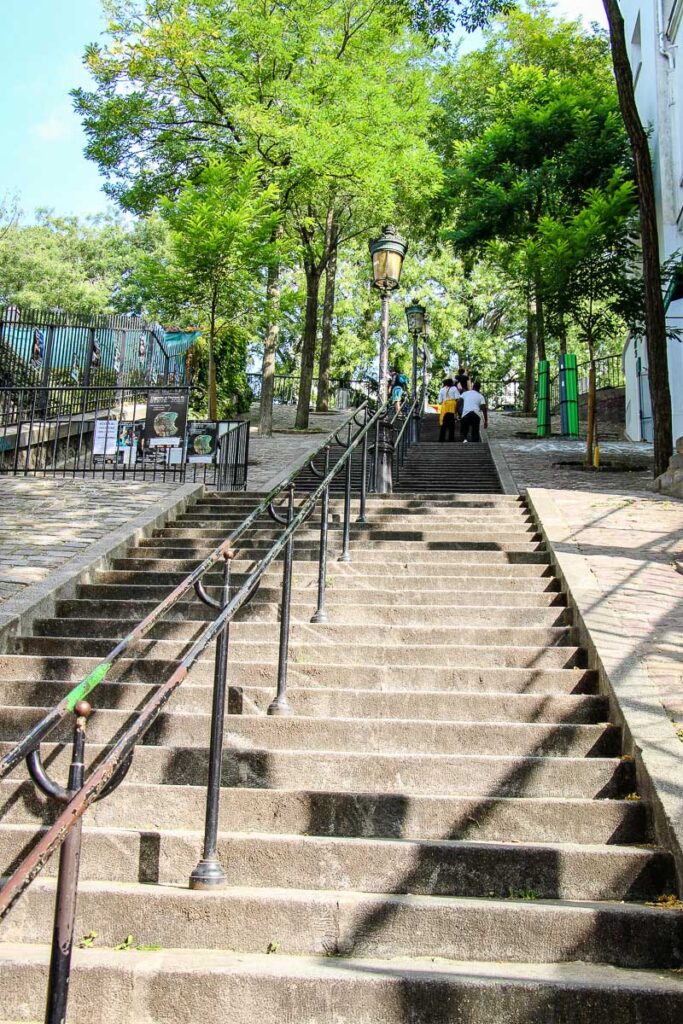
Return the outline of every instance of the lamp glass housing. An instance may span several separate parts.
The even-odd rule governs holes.
[[[389,291],[398,289],[403,261],[407,250],[407,244],[399,235],[395,228],[388,226],[383,229],[382,235],[377,239],[370,241],[369,245],[373,266],[373,285],[382,291]]]
[[[411,305],[406,308],[406,316],[409,332],[415,334],[423,334],[425,330],[426,312],[425,307],[415,301]]]

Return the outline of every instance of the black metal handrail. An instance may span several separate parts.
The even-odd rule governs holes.
[[[122,640],[118,642],[99,664],[36,724],[17,745],[0,759],[0,782],[43,741],[69,713],[73,712],[77,703],[86,699],[107,676],[113,666],[138,640],[142,639],[155,623],[181,599],[215,565],[221,560],[224,548],[233,544],[271,505],[280,493],[289,487],[300,473],[319,456],[334,439],[335,431],[331,431],[311,455],[290,474],[277,484],[215,550],[205,559]],[[339,430],[348,423],[357,422],[356,417],[360,410],[354,410]]]
[[[61,849],[46,1014],[48,1024],[64,1020],[68,992],[83,814],[92,803],[110,793],[125,779],[137,746],[202,653],[216,639],[206,811],[203,855],[189,879],[191,888],[206,889],[226,882],[217,854],[218,826],[230,622],[257,591],[264,573],[284,550],[277,692],[267,711],[271,715],[293,715],[287,699],[287,677],[294,534],[310,517],[322,497],[318,606],[312,622],[325,622],[325,595],[330,483],[338,473],[345,470],[344,545],[340,560],[349,561],[351,459],[362,442],[364,467],[367,463],[367,439],[377,420],[387,415],[384,405],[371,416],[365,408],[363,425],[358,425],[357,409],[346,423],[360,426],[333,467],[329,467],[332,432],[303,465],[271,491],[229,536],[111,652],[109,656],[44,717],[0,762],[1,779],[25,758],[31,778],[42,791],[66,806],[13,872],[0,891],[0,919],[6,915],[57,849]],[[216,609],[217,614],[191,646],[169,678],[151,696],[91,774],[84,780],[85,727],[92,709],[85,699],[106,677],[115,661],[192,587],[202,602]],[[287,516],[284,530],[230,598],[230,564],[236,553],[232,543],[267,509],[277,522],[283,521],[273,502],[284,489],[288,493]],[[70,711],[76,714],[71,767],[67,789],[51,780],[40,758],[40,744]],[[295,478],[323,450],[325,455],[325,472],[320,484],[295,511],[294,504]],[[212,566],[223,562],[221,600],[215,600],[205,590],[202,579]],[[364,521],[366,473],[361,480],[361,521]]]
[[[410,445],[410,426],[412,417],[416,410],[420,408],[424,396],[421,392],[412,402],[404,414],[404,419],[399,432],[393,442],[394,452],[394,471],[397,482],[400,479],[400,472],[404,462],[406,454]]]

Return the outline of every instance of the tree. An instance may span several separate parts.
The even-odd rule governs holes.
[[[154,227],[138,224],[128,227],[116,216],[108,215],[91,218],[60,217],[47,210],[37,211],[36,224],[23,225],[15,220],[0,238],[0,303],[11,302],[25,308],[59,308],[67,311],[85,313],[140,312],[128,288],[127,278],[154,238]]]
[[[620,110],[631,148],[638,199],[645,310],[645,329],[649,367],[649,380],[652,398],[654,445],[654,474],[659,475],[666,470],[672,449],[672,430],[671,403],[668,376],[668,345],[662,287],[655,195],[651,159],[646,132],[638,115],[632,71],[628,57],[623,18],[617,0],[602,0],[609,26],[611,54]],[[395,4],[430,36],[448,33],[458,21],[466,28],[485,26],[502,11],[508,10],[512,5],[498,0],[420,0],[394,0]]]
[[[590,365],[586,446],[586,465],[593,466],[593,450],[596,427],[596,353],[600,344],[623,332],[625,326],[633,331],[643,319],[643,281],[629,273],[637,256],[634,238],[636,228],[635,217],[637,206],[634,182],[621,180],[616,173],[607,187],[591,189],[587,192],[581,209],[565,220],[545,218],[539,227],[543,260],[542,274],[548,300],[561,317],[570,319],[577,329],[578,341],[587,347]]]
[[[359,230],[358,203],[374,215],[366,226],[374,231],[395,206],[397,179],[404,193],[438,178],[436,163],[423,140],[428,104],[424,46],[406,34],[378,0],[286,0],[273,4],[248,0],[198,0],[190,5],[180,0],[108,0],[110,46],[89,48],[86,59],[97,83],[94,91],[76,90],[73,97],[88,137],[87,154],[101,166],[107,190],[124,208],[142,212],[152,209],[162,194],[172,199],[185,179],[196,180],[209,151],[228,158],[236,171],[240,162],[258,155],[265,188],[270,181],[278,185],[284,234],[295,238],[306,270],[309,291],[302,356],[303,375],[298,423],[305,426],[317,332],[318,290],[331,250],[324,224],[330,207],[341,224],[353,204],[354,231]],[[266,391],[278,329],[273,321],[266,327]],[[277,311],[277,268],[269,276],[270,311]]]
[[[658,476],[666,471],[672,451],[672,417],[668,370],[668,346],[665,311],[663,301],[655,194],[651,159],[647,137],[637,110],[632,71],[628,58],[623,19],[617,0],[603,0],[603,5],[608,19],[612,57],[620,108],[632,151],[639,203],[642,270],[645,308],[645,332],[648,356],[648,375],[653,411],[654,475]]]
[[[514,11],[489,31],[484,49],[466,56],[444,74],[435,139],[445,161],[448,186],[441,214],[455,221],[448,235],[464,251],[487,252],[509,280],[525,291],[527,303],[526,378],[533,381],[536,356],[546,358],[547,313],[538,263],[539,245],[538,227],[543,217],[571,214],[581,205],[584,190],[608,180],[615,167],[625,166],[627,151],[626,139],[620,126],[608,52],[604,38],[585,31],[578,23],[556,22],[542,4],[534,5],[530,11]],[[561,347],[566,345],[566,323],[554,319],[561,332]],[[532,411],[533,391],[527,387],[525,398],[526,411]]]
[[[273,186],[261,188],[259,162],[251,161],[242,166],[237,178],[232,165],[213,157],[195,182],[186,184],[174,201],[164,197],[161,202],[161,212],[170,229],[169,261],[150,265],[150,276],[162,293],[173,293],[178,306],[189,306],[207,332],[208,360],[208,414],[210,419],[218,419],[217,382],[217,342],[235,328],[243,305],[239,296],[253,288],[253,278],[272,258],[270,241],[278,222],[277,193]],[[231,352],[223,352],[224,358],[230,359]],[[218,367],[228,374],[230,367]]]

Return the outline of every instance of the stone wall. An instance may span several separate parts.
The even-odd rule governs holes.
[[[683,437],[679,437],[676,443],[676,452],[671,458],[667,470],[653,482],[654,489],[661,493],[683,498]]]

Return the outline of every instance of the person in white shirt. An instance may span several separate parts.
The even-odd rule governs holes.
[[[443,383],[439,393],[438,400],[442,413],[439,437],[439,441],[444,442],[448,433],[448,441],[455,441],[455,418],[458,400],[460,396],[457,388],[454,384],[452,378],[446,378]]]
[[[461,441],[466,444],[471,431],[473,442],[480,442],[480,428],[481,418],[483,418],[484,426],[488,428],[488,412],[485,399],[478,389],[478,385],[469,380],[467,389],[460,397],[458,404],[458,412],[460,416]]]

